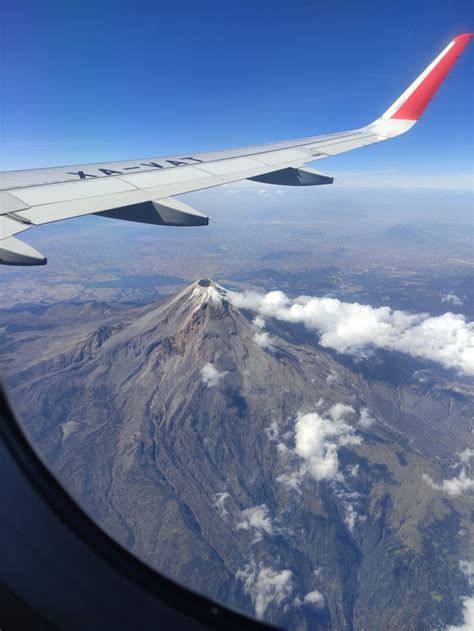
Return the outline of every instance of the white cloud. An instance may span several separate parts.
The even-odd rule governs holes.
[[[463,603],[463,623],[460,625],[452,625],[447,628],[446,631],[472,631],[474,628],[474,597],[465,597],[461,599]],[[461,570],[465,575],[467,577],[470,589],[474,587],[474,562],[465,560],[461,560],[459,564]]]
[[[458,475],[454,477],[442,480],[440,484],[435,483],[429,475],[423,474],[423,478],[432,488],[445,493],[451,496],[457,496],[465,492],[469,492],[474,490],[474,478],[470,477],[469,472],[469,460],[474,457],[474,450],[466,449],[459,455],[460,459],[460,471]]]
[[[201,376],[203,381],[208,388],[216,387],[227,373],[227,371],[221,372],[211,363],[208,362],[202,367],[201,372]]]
[[[268,332],[264,331],[266,324],[265,319],[258,315],[251,322],[260,330],[254,334],[254,339],[256,343],[260,348],[265,349],[272,349],[272,340]]]
[[[336,424],[343,420],[345,416],[355,414],[355,411],[353,407],[342,403],[337,403],[331,407],[329,411],[329,415]]]
[[[347,473],[352,477],[357,477],[357,476],[359,472],[359,468],[360,468],[359,464],[354,464],[356,465],[348,465],[346,468]]]
[[[367,428],[371,426],[375,421],[376,420],[372,417],[368,408],[362,407],[360,411],[359,425],[364,428]]]
[[[469,587],[474,588],[474,561],[464,560],[460,560],[459,564],[461,572],[467,577],[468,581]]]
[[[474,457],[474,450],[470,449],[471,448],[466,448],[463,452],[459,453],[459,457],[461,462],[467,465],[472,457],[473,459]]]
[[[432,488],[446,493],[451,496],[457,496],[468,491],[474,490],[474,479],[467,476],[466,472],[463,468],[458,476],[448,479],[443,480],[441,484],[436,484],[427,474],[423,474],[423,478]]]
[[[227,509],[225,507],[225,502],[231,495],[227,492],[222,492],[217,494],[216,492],[213,506],[217,509],[221,517],[222,518],[226,517],[228,513]]]
[[[334,298],[323,298],[304,296],[291,299],[279,290],[264,294],[253,292],[238,293],[228,292],[229,299],[237,306],[253,310],[262,316],[271,317],[290,322],[300,323],[320,334],[320,343],[323,347],[332,348],[338,352],[360,356],[374,348],[378,348],[406,353],[412,356],[437,362],[446,368],[451,368],[469,375],[474,375],[474,322],[467,322],[463,315],[449,312],[439,316],[431,317],[426,313],[412,314],[385,306],[375,308],[369,305],[343,302]]]
[[[356,523],[358,517],[355,509],[353,505],[352,504],[348,504],[346,508],[345,521],[346,524],[349,530],[352,532]]]
[[[241,520],[237,525],[237,530],[242,530],[253,531],[254,535],[253,543],[255,543],[261,540],[264,534],[270,535],[274,534],[274,530],[269,511],[265,504],[249,508],[242,511],[241,516]]]
[[[271,349],[272,347],[272,342],[271,338],[268,333],[269,332],[264,331],[263,332],[257,333],[254,334],[254,339],[256,343],[260,348],[265,349]]]
[[[80,427],[80,423],[71,420],[61,424],[60,426],[62,431],[62,438],[63,442],[65,440]]]
[[[351,489],[339,466],[339,449],[343,447],[356,446],[362,444],[362,437],[356,433],[356,426],[349,424],[346,419],[355,415],[355,410],[350,406],[340,403],[332,406],[326,413],[320,412],[298,414],[293,433],[290,432],[289,440],[294,439],[294,449],[282,442],[278,443],[278,449],[285,471],[276,478],[291,489],[298,491],[304,478],[311,477],[317,481],[325,481],[331,483],[330,487],[342,513],[345,525],[351,533],[357,522],[365,519],[360,513],[362,496]],[[351,479],[357,476],[359,465],[349,465],[345,470]]]
[[[454,306],[460,306],[464,304],[464,301],[453,293],[449,292],[441,296],[441,302],[446,303],[452,304]]]
[[[467,597],[462,599],[463,605],[463,617],[464,619],[462,625],[450,625],[445,631],[472,631],[474,628],[474,597]]]
[[[256,327],[260,329],[264,329],[266,325],[265,319],[260,316],[257,315],[253,320],[252,322]]]
[[[244,588],[246,592],[250,597],[254,606],[256,615],[259,619],[263,618],[269,606],[279,606],[289,599],[293,590],[292,572],[287,569],[280,571],[275,570],[271,567],[265,567],[261,563],[257,569],[255,562],[253,561],[237,572],[236,577],[244,582]]]
[[[340,485],[339,488],[334,489],[334,495],[338,500],[344,516],[344,522],[349,531],[352,533],[356,524],[360,521],[364,521],[365,517],[360,514],[357,509],[362,496],[356,492],[348,490],[347,485]]]
[[[298,598],[300,597],[295,598],[295,607],[301,607],[301,605],[314,605],[318,609],[324,606],[324,596],[316,589],[311,592],[309,592],[302,598],[304,599]]]
[[[293,453],[303,462],[296,471],[284,474],[278,479],[297,489],[303,476],[309,475],[318,481],[325,480],[336,480],[343,481],[343,477],[339,469],[338,451],[341,446],[358,445],[362,442],[361,437],[357,435],[353,426],[348,424],[345,420],[347,416],[354,414],[354,408],[340,403],[331,407],[326,415],[315,412],[304,414],[298,414],[295,425],[294,436],[295,445]]]

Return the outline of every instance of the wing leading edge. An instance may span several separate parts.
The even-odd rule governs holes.
[[[173,197],[177,195],[247,179],[270,184],[298,186],[329,184],[333,179],[303,165],[397,136],[406,132],[415,124],[473,35],[464,33],[453,39],[425,70],[379,118],[365,127],[345,132],[223,151],[149,159],[0,173],[0,263],[15,265],[37,265],[47,263],[44,256],[13,236],[33,226],[89,214],[160,225],[185,226],[208,225],[208,217]]]

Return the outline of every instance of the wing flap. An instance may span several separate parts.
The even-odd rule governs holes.
[[[208,174],[215,176],[223,176],[261,169],[266,166],[254,156],[251,157],[244,157],[222,160],[204,164],[200,168]]]
[[[281,150],[257,154],[258,161],[269,166],[278,165],[284,162],[290,162],[303,163],[309,161],[309,155],[307,151],[292,149],[285,149]]]
[[[120,180],[124,181],[130,184],[135,188],[140,190],[149,188],[202,180],[209,177],[209,173],[195,167],[182,166],[178,168],[158,169],[144,173],[125,176],[120,176]]]
[[[12,195],[30,206],[36,206],[58,202],[76,200],[104,195],[116,194],[123,192],[135,190],[135,186],[119,178],[98,178],[82,182],[73,182],[61,184],[54,184],[24,188],[13,192]]]
[[[203,173],[203,178],[184,181],[176,181],[175,175],[179,173],[179,168],[168,170],[173,172],[167,184],[159,180],[160,184],[156,186],[157,180],[148,178],[142,181],[142,185],[154,183],[155,185],[141,189],[135,188],[131,191],[64,201],[38,205],[15,213],[18,218],[36,225],[117,209],[162,199],[169,198],[182,194],[250,178],[254,176],[272,172],[287,167],[294,167],[293,163],[282,163],[269,166],[258,163],[252,169],[240,170],[241,165],[226,174],[214,175]],[[314,159],[307,156],[308,161]],[[156,174],[161,175],[161,171]]]
[[[324,151],[325,157],[329,157],[355,149],[361,148],[380,141],[382,139],[370,129],[370,133],[365,134],[353,139],[343,139],[339,141],[332,142],[324,145],[314,147],[319,151]]]
[[[27,209],[28,205],[10,193],[0,190],[0,216],[5,214]]]
[[[0,218],[0,242],[5,239],[25,230],[31,226],[28,223],[7,215],[2,215]]]

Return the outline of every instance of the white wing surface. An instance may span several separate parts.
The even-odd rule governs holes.
[[[303,165],[308,163],[388,139],[406,132],[416,123],[441,83],[470,40],[472,34],[464,34],[455,38],[380,118],[365,127],[349,131],[288,141],[214,152],[62,167],[0,173],[0,263],[15,265],[37,265],[47,263],[44,256],[14,236],[32,226],[92,214],[132,221],[171,226],[199,226],[208,224],[207,216],[178,200],[174,196],[241,180],[249,179],[268,184],[299,186],[329,184],[334,180]]]

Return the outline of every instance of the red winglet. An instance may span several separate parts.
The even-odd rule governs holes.
[[[466,33],[456,37],[441,55],[437,63],[433,66],[415,89],[392,115],[390,118],[396,119],[413,120],[418,120],[428,104],[456,61],[467,45],[473,35],[472,33]]]

